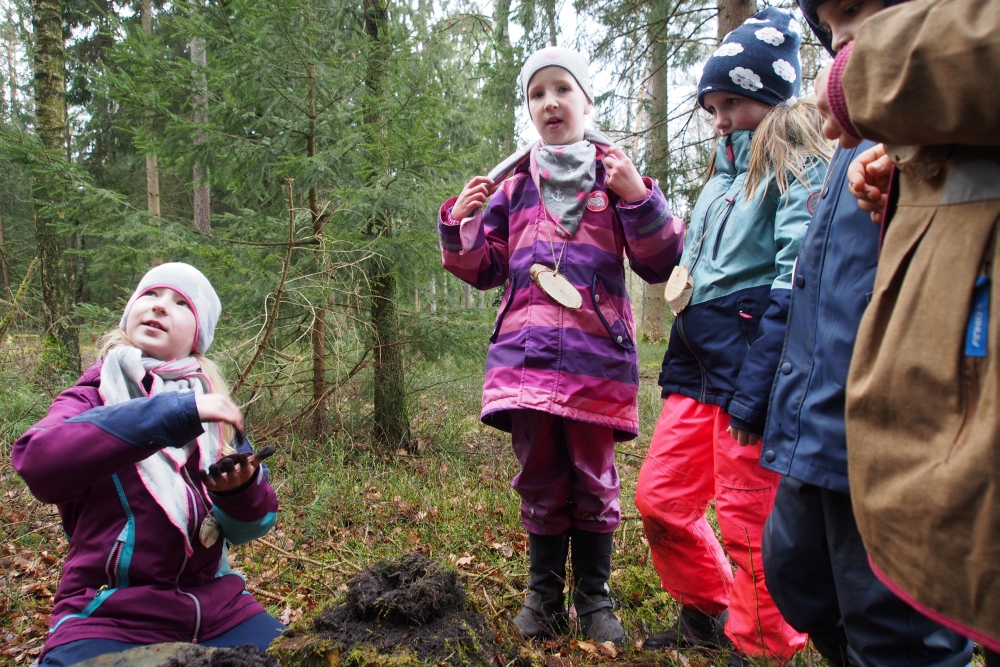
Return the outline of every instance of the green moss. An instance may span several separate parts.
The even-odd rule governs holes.
[[[375,648],[367,645],[361,645],[354,648],[343,660],[343,667],[420,667],[420,661],[415,654],[407,649],[402,649],[391,654],[379,654]]]

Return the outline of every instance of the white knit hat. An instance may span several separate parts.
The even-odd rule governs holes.
[[[520,77],[522,89],[526,100],[529,82],[534,74],[541,69],[551,66],[561,67],[572,74],[580,86],[589,101],[594,102],[593,90],[589,75],[589,62],[587,57],[579,52],[561,47],[552,46],[543,48],[533,53],[526,61],[521,71]]]
[[[194,352],[203,354],[212,343],[216,326],[221,315],[221,303],[209,280],[196,268],[186,263],[175,262],[162,264],[153,268],[143,276],[126,306],[120,322],[120,329],[125,332],[127,317],[136,299],[147,290],[159,287],[169,288],[183,295],[191,305],[195,318],[196,331]]]

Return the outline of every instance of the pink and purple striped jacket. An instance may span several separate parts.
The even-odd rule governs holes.
[[[525,160],[482,209],[463,223],[450,217],[456,198],[446,201],[438,214],[443,267],[460,279],[483,291],[510,282],[501,302],[488,354],[481,415],[483,423],[510,432],[510,409],[534,409],[568,418],[613,427],[617,441],[631,440],[638,434],[638,371],[635,325],[625,282],[624,258],[627,253],[632,269],[648,283],[665,282],[683,251],[684,222],[672,215],[662,192],[651,179],[644,178],[649,193],[642,202],[627,204],[605,188],[604,164],[598,159],[596,181],[580,226],[572,238],[565,239],[547,228],[537,190],[527,171]],[[536,263],[554,267],[553,249],[556,258],[563,253],[559,269],[581,293],[584,305],[578,310],[565,309],[540,290],[529,277],[529,268]]]

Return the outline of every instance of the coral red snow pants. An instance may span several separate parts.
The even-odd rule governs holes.
[[[727,432],[730,417],[718,407],[675,394],[666,399],[639,477],[635,503],[641,514],[654,565],[666,590],[684,605],[715,616],[729,608],[726,634],[740,651],[753,658],[765,657],[784,663],[807,642],[807,635],[798,633],[785,622],[766,589],[761,552],[761,536],[776,493],[779,475],[759,467],[759,446],[742,447]],[[726,552],[722,548],[704,514],[713,498]],[[735,577],[726,553],[737,565]]]

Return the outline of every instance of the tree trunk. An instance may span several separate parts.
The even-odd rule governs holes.
[[[436,278],[437,277],[433,276],[429,279],[429,285],[428,289],[429,295],[429,307],[431,313],[437,313],[437,301]]]
[[[12,298],[13,295],[10,286],[9,272],[4,241],[2,215],[2,203],[0,203],[0,270],[2,270],[2,276],[5,298]]]
[[[555,0],[542,0],[543,9],[544,9],[549,38],[549,46],[557,46],[557,29],[558,27],[556,13],[556,5]]]
[[[311,428],[313,437],[319,439],[325,431],[327,394],[325,348],[325,320],[327,312],[326,306],[330,297],[328,291],[324,296],[323,306],[317,309],[312,332],[312,345],[313,403],[314,407]],[[315,102],[315,79],[313,67],[310,65],[307,70],[308,79],[307,88],[308,132],[306,136],[307,156],[314,159],[316,152],[317,112]],[[323,220],[320,214],[317,189],[311,185],[308,195],[314,236],[319,240],[323,233]],[[323,275],[325,279],[328,273],[324,270]]]
[[[35,228],[37,252],[40,259],[45,329],[41,362],[47,368],[58,373],[79,374],[80,368],[78,330],[73,318],[73,263],[63,254],[65,240],[60,238],[55,226],[56,220],[36,206],[54,197],[45,179],[35,179],[33,192],[36,203]],[[32,25],[35,42],[33,60],[36,119],[36,131],[43,144],[54,160],[63,160],[65,144],[65,50],[63,36],[61,0],[32,0]]]
[[[494,41],[498,48],[507,51],[511,50],[511,45],[509,31],[509,22],[510,8],[512,0],[494,0],[493,25]]]
[[[411,439],[408,416],[406,411],[404,379],[398,328],[397,295],[397,278],[391,258],[387,256],[375,256],[369,264],[369,278],[372,289],[370,310],[373,330],[373,406],[373,444],[384,449],[411,448]],[[365,30],[371,51],[365,74],[365,96],[363,102],[363,114],[366,131],[370,133],[373,145],[385,144],[386,133],[383,101],[389,78],[390,38],[388,0],[364,0]],[[393,233],[391,212],[384,210],[376,211],[369,228],[373,236],[389,239]],[[381,161],[367,185],[380,188],[380,179],[389,172],[388,156],[383,149],[374,159]]]
[[[493,74],[494,80],[489,87],[493,91],[492,98],[497,129],[496,133],[497,149],[500,158],[507,156],[516,149],[517,123],[515,112],[518,105],[516,93],[517,87],[512,83],[517,71],[510,36],[509,27],[511,0],[494,0],[493,27],[493,38],[495,47],[496,67]]]
[[[463,308],[468,309],[472,308],[472,295],[471,286],[467,283],[463,283]]]
[[[157,155],[154,153],[148,153],[145,158],[146,172],[147,204],[147,209],[150,215],[160,217],[160,202]]]
[[[196,125],[202,125],[207,124],[207,111],[208,95],[207,82],[204,69],[207,63],[205,42],[204,38],[196,37],[190,41],[190,59],[197,67],[192,70],[192,76],[195,82],[195,93],[193,103],[193,117]],[[193,215],[195,228],[205,233],[210,232],[210,193],[208,181],[208,167],[196,162],[193,168]],[[195,144],[203,143],[205,136],[200,129],[196,134],[194,140]]]
[[[7,75],[10,98],[9,119],[13,124],[18,117],[18,99],[17,94],[18,90],[17,71],[14,58],[15,50],[15,41],[9,34],[6,40],[7,68]],[[14,25],[13,6],[11,5],[8,16],[8,21],[10,25]]]
[[[649,134],[650,162],[649,175],[658,180],[669,201],[669,151],[667,119],[668,115],[668,84],[667,80],[668,66],[668,49],[662,38],[655,34],[650,34],[652,45],[650,66],[651,78],[649,88]],[[646,338],[655,342],[660,341],[665,337],[666,305],[663,289],[657,286],[645,286],[643,290],[642,331]],[[658,21],[653,21],[651,25],[657,25]]]
[[[157,155],[153,153],[148,153],[145,159],[146,171],[147,209],[149,214],[156,217],[160,217],[160,200]],[[151,35],[151,0],[142,0],[141,7],[141,23],[142,29],[147,35]]]
[[[718,0],[717,5],[718,10],[717,41],[721,42],[729,32],[743,24],[744,21],[755,14],[757,10],[756,5],[756,0]]]

